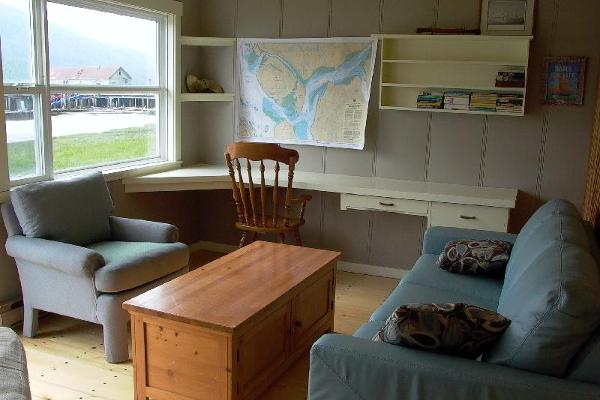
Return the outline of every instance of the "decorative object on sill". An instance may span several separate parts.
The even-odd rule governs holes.
[[[424,27],[422,28],[417,28],[416,31],[417,34],[443,35],[480,35],[482,30],[478,29],[454,28],[442,28]]]
[[[215,80],[203,78],[199,78],[192,74],[188,74],[186,78],[186,85],[189,93],[224,93],[224,91],[220,84],[215,81]]]
[[[544,59],[544,94],[543,103],[551,105],[583,105],[585,85],[585,78],[587,62],[587,57],[548,57]]]
[[[518,35],[529,36],[533,33],[534,10],[535,0],[482,0],[481,27],[482,34],[487,35]]]

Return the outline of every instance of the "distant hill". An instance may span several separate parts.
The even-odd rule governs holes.
[[[117,44],[109,45],[103,42],[91,40],[87,37],[67,28],[55,27],[49,33],[49,38],[51,49],[57,49],[51,52],[51,66],[60,67],[73,67],[119,65],[123,67],[132,77],[131,85],[157,84],[150,81],[153,77],[152,68],[146,68],[153,62],[148,55]],[[28,25],[23,22],[18,10],[6,7],[0,15],[0,38],[2,42],[3,71],[5,81],[21,81],[26,80],[29,74],[27,70],[29,57],[28,50],[22,46],[24,34],[28,29]],[[113,26],[109,29],[119,29]]]

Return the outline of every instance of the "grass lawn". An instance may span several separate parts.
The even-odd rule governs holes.
[[[77,167],[107,163],[124,160],[139,158],[155,154],[155,125],[146,125],[142,127],[119,129],[98,133],[83,134],[55,137],[53,143],[54,170],[59,171]],[[33,141],[8,143],[9,170],[12,178],[29,175],[35,173],[35,164],[34,145]]]

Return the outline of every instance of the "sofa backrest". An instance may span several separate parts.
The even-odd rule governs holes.
[[[600,385],[600,328],[598,328],[594,334],[581,348],[573,360],[570,366],[567,374],[567,378],[593,384]],[[590,251],[596,262],[600,269],[600,251],[595,234],[588,224],[586,231],[590,240]]]
[[[562,202],[554,202],[535,215],[517,239],[499,301],[498,312],[513,321],[506,332],[486,357],[486,361],[554,376],[564,376],[571,360],[600,324],[600,272],[595,260],[589,252],[589,240],[585,229],[579,217],[569,212],[570,207]]]
[[[538,252],[539,248],[532,248],[529,240],[536,231],[543,229],[541,226],[546,223],[554,216],[561,215],[573,217],[579,220],[579,214],[575,206],[566,200],[556,199],[548,202],[539,208],[530,218],[520,231],[516,239],[511,252],[511,257],[506,267],[505,280],[512,281],[513,275],[519,272],[523,263],[521,258],[524,254],[533,250]],[[556,235],[557,231],[555,229],[550,235]]]
[[[9,235],[21,233],[15,226],[13,215],[17,218],[22,234],[28,237],[41,238],[83,246],[93,243],[110,239],[109,217],[112,211],[113,205],[107,185],[101,173],[94,173],[72,179],[37,183],[31,184],[16,188],[11,192],[10,201],[5,207],[3,214]],[[14,215],[9,208],[12,203]]]

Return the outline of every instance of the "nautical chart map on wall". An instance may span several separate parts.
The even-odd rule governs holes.
[[[367,113],[376,52],[377,40],[373,38],[327,38],[323,39],[238,39],[239,86],[239,124],[237,134],[237,140],[248,141],[299,144],[358,149],[364,148]]]

